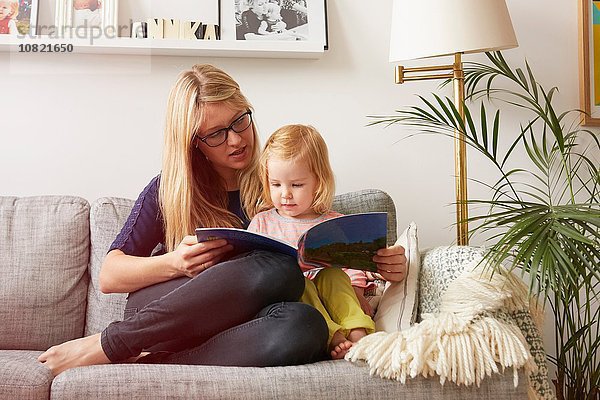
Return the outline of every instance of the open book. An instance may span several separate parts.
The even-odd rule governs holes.
[[[235,228],[196,228],[196,235],[199,242],[217,239],[225,239],[234,247],[233,255],[248,252],[254,250],[267,250],[290,255],[297,258],[300,263],[317,267],[344,267],[377,272],[377,265],[371,260],[378,249],[386,247],[387,241],[387,212],[374,212],[372,213],[350,214],[326,220],[312,227],[301,236],[296,246],[292,246],[281,240],[257,233]]]

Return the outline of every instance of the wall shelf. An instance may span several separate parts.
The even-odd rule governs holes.
[[[126,38],[110,38],[86,39],[76,38],[70,39],[41,36],[23,38],[5,35],[0,35],[0,52],[8,52],[19,54],[19,44],[39,45],[72,44],[74,53],[109,54],[152,55],[219,57],[285,58],[320,58],[325,52],[322,44],[306,41],[264,41],[200,40],[142,39]]]
[[[38,54],[42,46],[47,50],[53,50],[54,45],[73,45],[72,53],[162,56],[261,58],[317,59],[323,56],[327,42],[326,0],[311,0],[308,5],[309,23],[297,27],[308,40],[236,40],[236,23],[234,2],[213,0],[205,4],[215,4],[215,16],[207,17],[206,21],[198,15],[185,11],[188,3],[194,4],[194,0],[179,1],[178,8],[159,0],[138,0],[118,1],[118,14],[116,26],[120,37],[86,38],[86,32],[75,29],[74,36],[70,36],[70,32],[63,38],[58,38],[51,32],[58,32],[55,27],[63,25],[56,19],[56,0],[37,0],[38,8],[36,24],[38,28],[37,32],[46,35],[28,36],[20,36],[0,35],[0,53],[9,53],[14,57],[28,52],[20,52],[19,45],[38,45]],[[220,25],[221,40],[144,39],[128,37],[131,21],[142,21],[151,18],[191,19]],[[205,13],[212,16],[209,6]]]

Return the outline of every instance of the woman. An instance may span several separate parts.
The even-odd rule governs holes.
[[[250,217],[258,212],[261,188],[257,171],[259,146],[251,106],[234,80],[224,72],[210,65],[197,65],[181,74],[170,94],[167,109],[162,172],[144,190],[136,202],[126,223],[107,254],[100,273],[100,288],[104,293],[133,292],[141,310],[122,321],[112,323],[101,333],[63,343],[46,351],[38,359],[56,374],[73,367],[138,359],[146,349],[153,353],[139,361],[207,365],[262,366],[290,365],[314,362],[324,357],[328,334],[327,327],[322,317],[314,308],[298,302],[304,288],[303,276],[294,258],[278,254],[258,251],[226,261],[226,254],[231,248],[223,239],[199,243],[190,233],[197,227],[245,227]],[[380,249],[375,259],[383,276],[392,281],[402,280],[406,261],[403,248]]]

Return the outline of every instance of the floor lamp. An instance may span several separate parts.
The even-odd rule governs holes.
[[[460,115],[464,120],[464,75],[462,63],[462,54],[508,49],[518,46],[505,0],[394,0],[393,6],[390,47],[390,62],[454,55],[454,64],[406,68],[400,66],[396,66],[396,83],[400,84],[408,81],[438,79],[452,79],[454,91],[454,103]],[[455,131],[454,145],[457,235],[457,245],[468,245],[468,225],[466,144],[463,132]]]

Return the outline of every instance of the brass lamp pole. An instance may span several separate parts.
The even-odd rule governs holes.
[[[396,66],[395,83],[400,84],[409,81],[413,81],[439,79],[452,79],[454,92],[454,103],[462,120],[464,121],[464,73],[462,63],[462,54],[459,52],[454,54],[454,64],[447,65],[405,68],[402,66]],[[455,166],[455,184],[456,204],[457,226],[457,245],[468,245],[468,228],[467,181],[467,163],[466,159],[467,153],[466,148],[465,133],[455,129],[454,136]],[[445,70],[450,72],[443,73]]]
[[[518,45],[505,0],[393,0],[389,61],[396,63],[405,60],[424,59],[434,57],[454,55],[454,64],[411,68],[396,67],[396,83],[417,80],[452,79],[454,91],[454,104],[460,116],[464,121],[464,73],[461,55],[512,48]],[[467,169],[465,133],[456,130],[454,136],[455,172],[456,190],[457,245],[468,245]]]

